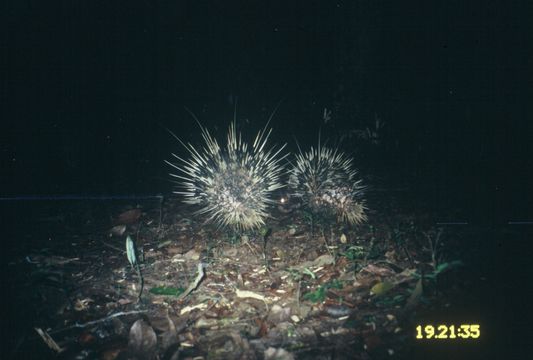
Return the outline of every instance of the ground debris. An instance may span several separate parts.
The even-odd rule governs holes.
[[[31,270],[21,283],[40,315],[31,324],[55,342],[45,342],[55,352],[66,349],[68,354],[81,354],[110,359],[134,358],[141,359],[171,358],[278,359],[312,359],[315,354],[352,354],[354,359],[391,351],[396,354],[403,345],[398,343],[409,329],[411,315],[431,294],[425,287],[422,295],[422,281],[408,259],[401,259],[402,249],[396,249],[385,236],[387,227],[377,224],[349,230],[341,229],[331,236],[324,233],[312,236],[309,224],[298,218],[292,219],[288,227],[275,222],[267,243],[260,236],[246,235],[246,243],[233,243],[224,233],[204,226],[201,221],[180,217],[180,210],[170,205],[162,211],[174,220],[161,223],[134,209],[120,214],[114,223],[143,224],[135,234],[124,228],[111,239],[103,233],[85,235],[72,246],[35,251],[14,264]],[[137,304],[137,276],[128,263],[123,245],[125,236],[131,236],[137,245],[146,291]],[[370,241],[377,234],[385,234],[381,238]]]

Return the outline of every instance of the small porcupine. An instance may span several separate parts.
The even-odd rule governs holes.
[[[289,188],[293,197],[300,200],[303,206],[315,213],[336,216],[338,221],[350,224],[358,224],[367,220],[365,202],[362,197],[365,189],[357,178],[357,172],[352,166],[352,159],[339,150],[321,146],[315,147],[306,152],[297,154],[289,176]]]
[[[181,180],[182,191],[175,191],[185,197],[184,203],[196,204],[201,207],[195,214],[207,214],[208,220],[222,227],[228,227],[238,231],[253,229],[264,225],[268,207],[276,202],[272,198],[272,192],[284,186],[280,181],[280,176],[283,168],[280,162],[288,155],[279,155],[285,146],[266,148],[267,142],[273,129],[267,129],[268,123],[257,135],[251,145],[243,141],[240,133],[237,134],[235,120],[229,126],[226,148],[221,147],[208,130],[200,125],[204,142],[203,148],[198,149],[191,145],[182,143],[189,152],[191,157],[188,161],[171,154],[181,162],[177,164],[166,161],[182,174],[169,174]]]

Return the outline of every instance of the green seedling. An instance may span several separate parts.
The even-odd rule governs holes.
[[[136,253],[136,247],[134,242],[129,235],[128,235],[126,239],[126,248],[127,258],[130,264],[136,271],[139,278],[140,287],[140,291],[138,295],[138,299],[140,300],[143,291],[144,285],[144,281],[139,264]]]

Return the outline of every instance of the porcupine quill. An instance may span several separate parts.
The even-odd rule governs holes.
[[[200,209],[195,214],[207,214],[208,220],[222,227],[228,227],[239,231],[259,228],[264,225],[268,207],[276,202],[273,198],[274,191],[284,186],[280,180],[281,173],[283,169],[281,162],[287,155],[280,154],[286,146],[266,148],[272,129],[267,127],[276,110],[274,110],[265,127],[260,130],[251,144],[243,141],[241,134],[237,132],[235,119],[230,123],[225,147],[221,147],[217,141],[192,113],[193,117],[199,124],[204,142],[203,147],[197,148],[190,144],[177,139],[189,151],[190,159],[184,159],[172,153],[179,163],[165,162],[178,170],[178,174],[169,174],[180,180],[180,189],[174,193],[184,196],[184,203],[200,205]]]

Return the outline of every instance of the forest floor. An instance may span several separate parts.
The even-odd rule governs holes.
[[[16,229],[10,249],[3,284],[8,304],[3,306],[5,358],[24,359],[378,359],[490,358],[487,329],[501,322],[493,311],[500,299],[490,296],[496,280],[491,276],[492,258],[480,250],[490,230],[457,223],[451,215],[437,211],[409,189],[376,189],[368,194],[368,222],[348,228],[333,224],[310,223],[309,216],[297,210],[278,211],[260,233],[233,236],[208,224],[174,199],[157,199],[138,204],[129,202],[61,202],[27,205],[14,222]],[[129,264],[126,248],[128,236],[135,245],[138,268]]]

